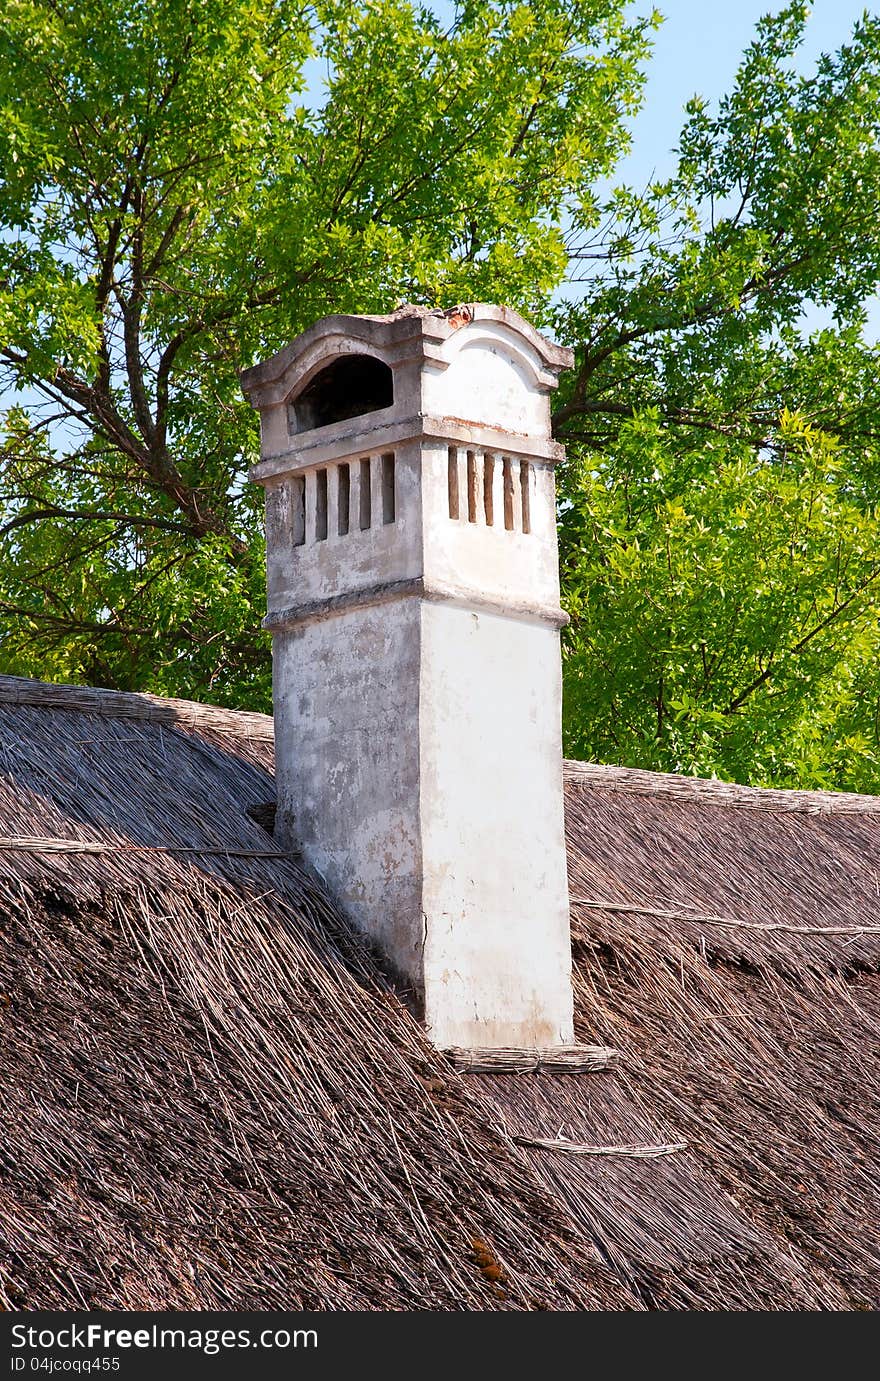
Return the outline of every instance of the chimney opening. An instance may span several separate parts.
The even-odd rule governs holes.
[[[292,544],[296,547],[304,545],[306,538],[305,509],[305,476],[294,476],[291,483]]]
[[[350,354],[338,358],[323,368],[288,406],[288,426],[292,434],[315,429],[392,406],[394,401],[393,376],[390,367],[380,360],[368,355]]]
[[[485,520],[487,526],[494,526],[494,506],[493,489],[495,460],[491,454],[484,454],[483,461],[483,493]]]
[[[338,512],[338,534],[343,537],[349,533],[350,515],[350,488],[351,484],[350,467],[348,463],[343,463],[338,466],[338,500],[337,504]]]
[[[477,475],[476,456],[474,452],[467,451],[467,482],[468,522],[477,523]]]
[[[370,458],[360,460],[360,488],[359,523],[361,531],[371,528],[371,467]]]
[[[450,446],[448,450],[448,494],[449,518],[458,520],[460,515],[459,500],[458,447]]]
[[[382,486],[383,524],[394,524],[396,511],[395,496],[395,457],[393,453],[381,455],[382,470]]]
[[[504,457],[503,462],[503,491],[504,513],[504,526],[507,531],[514,531],[514,485],[512,473],[512,465],[510,457]]]
[[[531,531],[530,522],[530,479],[531,465],[523,459],[520,463],[520,477],[522,512],[522,532],[528,535]]]
[[[326,540],[328,535],[328,483],[327,470],[323,469],[316,472],[316,502],[315,537],[317,541]]]

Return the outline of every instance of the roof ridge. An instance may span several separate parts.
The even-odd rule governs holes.
[[[251,711],[235,710],[178,698],[53,682],[0,674],[0,705],[28,706],[204,730],[266,741],[274,740],[273,716]],[[880,814],[880,796],[822,790],[783,789],[748,786],[712,779],[565,759],[562,766],[565,783],[679,799],[697,799],[709,804],[805,814]]]
[[[748,786],[712,779],[570,760],[563,760],[563,777],[566,784],[590,786],[608,790],[618,790],[640,795],[664,796],[676,799],[699,800],[705,804],[801,814],[880,814],[880,796],[822,790],[783,789]]]
[[[248,711],[233,710],[182,699],[168,698],[147,693],[120,692],[103,688],[51,683],[16,676],[0,675],[0,705],[26,706],[94,714],[106,717],[172,725],[179,728],[208,730],[246,738],[269,740],[274,738],[273,716]]]

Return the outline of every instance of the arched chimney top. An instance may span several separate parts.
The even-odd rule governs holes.
[[[560,372],[573,364],[573,352],[546,339],[514,309],[489,303],[459,304],[444,311],[408,304],[387,315],[330,315],[320,320],[265,362],[241,373],[242,389],[254,407],[260,409],[297,398],[309,385],[312,379],[336,357],[359,354],[373,357],[393,369],[416,359],[445,370],[451,358],[445,343],[463,329],[474,342],[486,331],[503,338],[542,392],[554,389]]]

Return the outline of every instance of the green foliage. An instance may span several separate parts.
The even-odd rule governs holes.
[[[710,436],[684,477],[674,443],[654,410],[622,426],[613,463],[565,477],[579,499],[565,512],[563,562],[573,626],[566,654],[566,728],[569,751],[581,757],[762,784],[874,790],[879,780],[880,550],[877,521],[841,493],[841,454],[835,442],[793,414],[779,418],[780,455],[770,464],[741,442]]]
[[[603,760],[766,783],[880,790],[880,416],[880,350],[864,340],[865,306],[880,282],[880,19],[865,17],[839,55],[823,57],[810,77],[797,75],[792,60],[806,23],[807,7],[798,3],[761,23],[731,92],[713,116],[697,97],[689,103],[676,176],[640,195],[620,188],[611,199],[600,231],[583,231],[572,249],[579,294],[555,310],[556,329],[576,348],[576,368],[565,382],[554,421],[570,455],[561,479],[563,577],[572,624],[566,635],[566,727],[569,752]],[[833,324],[807,334],[803,320],[819,308]]]
[[[0,459],[0,664],[5,671],[269,707],[269,644],[258,628],[264,595],[261,495],[245,478],[257,451],[256,420],[240,394],[237,375],[329,311],[384,312],[403,302],[508,301],[573,345],[577,362],[561,388],[553,425],[569,454],[559,477],[563,594],[573,619],[564,641],[567,751],[584,757],[775,784],[880,789],[880,418],[880,350],[865,339],[865,310],[880,276],[880,20],[866,15],[843,48],[800,76],[793,61],[808,18],[800,2],[761,22],[730,93],[714,111],[698,96],[688,102],[675,175],[642,191],[597,192],[627,145],[626,119],[637,107],[653,16],[633,20],[622,0],[461,0],[449,25],[410,0],[184,4],[184,0],[7,0],[0,43],[0,368],[18,403],[8,411]]]
[[[238,371],[273,351],[328,311],[385,311],[408,299],[430,303],[488,296],[535,310],[565,269],[561,219],[625,146],[622,117],[636,105],[647,24],[622,21],[622,0],[470,0],[445,30],[430,11],[400,0],[255,3],[251,0],[8,0],[0,33],[0,359],[24,406],[8,418],[0,507],[4,546],[0,605],[8,623],[1,654],[5,669],[194,695],[239,705],[268,706],[269,646],[258,627],[264,592],[260,496],[244,479],[257,451],[257,421],[239,392]],[[320,108],[301,101],[308,60],[319,57],[325,74]]]

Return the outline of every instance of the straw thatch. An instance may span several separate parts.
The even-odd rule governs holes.
[[[356,1309],[862,1308],[878,1305],[877,1155],[878,1101],[878,802],[805,793],[716,797],[718,785],[570,766],[567,797],[578,1013],[579,1073],[532,1061],[529,1073],[478,1073],[486,1064],[434,1052],[367,948],[351,935],[317,885],[273,844],[271,720],[186,704],[0,678],[0,1026],[3,1042],[0,1226],[0,1303],[7,1308]],[[727,924],[800,926],[807,934]]]
[[[878,1308],[880,1298],[880,799],[823,793],[780,793],[583,765],[568,766],[566,808],[578,1016],[582,1032],[622,1050],[616,1095],[628,1103],[613,1126],[620,1138],[643,1139],[646,1115],[657,1135],[688,1141],[688,1151],[673,1163],[612,1165],[617,1189],[602,1181],[609,1245],[629,1278],[642,1282],[658,1269],[656,1216],[637,1232],[625,1206],[610,1212],[615,1194],[674,1205],[673,1191],[657,1191],[645,1177],[691,1175],[708,1197],[691,1200],[664,1238],[667,1250],[693,1254],[692,1242],[714,1217],[722,1238],[774,1242],[782,1255],[778,1280],[794,1307]],[[715,1306],[711,1270],[701,1280],[685,1263],[673,1284],[681,1307]]]
[[[0,848],[0,1022],[3,1032],[0,1301],[7,1308],[495,1309],[636,1307],[562,1211],[534,1181],[520,1155],[494,1131],[314,885],[247,814],[273,794],[269,722],[206,711],[132,700],[0,681],[0,817],[5,838],[101,843],[103,852]]]

